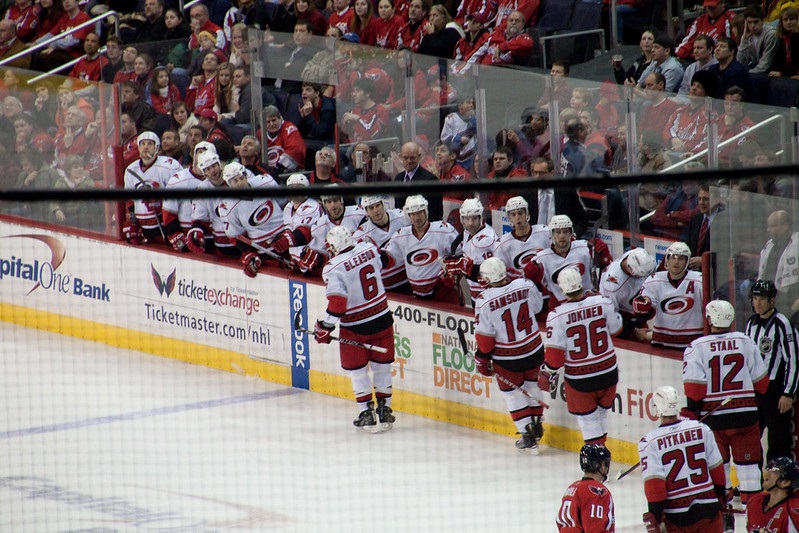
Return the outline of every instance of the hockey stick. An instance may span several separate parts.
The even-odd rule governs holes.
[[[154,217],[158,226],[160,232],[165,243],[169,244],[169,240],[166,235],[161,221],[158,213],[154,213]],[[147,183],[138,173],[130,168],[127,168],[126,171],[131,173],[131,175],[135,178],[145,187],[152,190],[152,186]]]
[[[389,351],[384,347],[374,345],[353,340],[336,337],[331,335],[331,339],[341,343],[364,348],[373,351],[385,354]],[[298,310],[294,317],[294,329],[295,331],[313,335],[313,331],[301,327],[301,310]]]
[[[697,420],[700,422],[704,421],[708,417],[720,408],[728,403],[732,400],[732,397],[728,397],[723,400],[716,406],[700,418]],[[616,480],[620,480],[632,472],[640,466],[640,461],[631,467],[626,470],[620,470],[616,476]]]
[[[592,241],[592,269],[591,273],[592,283],[595,291],[599,291],[599,283],[601,275],[598,271],[597,260],[597,250],[596,243]],[[606,214],[597,219],[592,226],[592,240],[596,242],[598,229],[608,222],[609,218]]]
[[[257,243],[253,241],[249,238],[243,235],[240,235],[235,238],[239,241],[254,248],[259,254],[263,254],[269,257],[278,261],[282,264],[288,267],[292,267],[293,266],[292,262],[286,259],[269,248],[264,247]]]
[[[534,400],[541,404],[544,408],[549,408],[549,404],[534,396],[524,389],[518,386],[503,376],[495,372],[494,375],[498,382],[501,382],[524,395],[530,399]],[[459,328],[458,331],[459,340],[464,356],[474,360],[474,356],[469,352],[464,330]]]

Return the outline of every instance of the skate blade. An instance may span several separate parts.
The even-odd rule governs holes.
[[[357,427],[359,426],[355,426],[355,428],[360,432],[371,434],[375,434],[379,432],[381,432],[380,431],[377,424],[373,425],[363,426]]]
[[[517,448],[517,451],[522,454],[527,455],[538,456],[539,454],[539,447],[537,446],[532,446],[534,447],[526,448]]]
[[[379,424],[380,428],[380,432],[386,432],[391,430],[393,426],[393,423],[384,422]]]

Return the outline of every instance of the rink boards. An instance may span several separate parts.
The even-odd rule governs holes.
[[[319,345],[293,328],[294,316],[299,310],[303,326],[311,328],[326,306],[323,286],[319,280],[288,275],[284,270],[270,269],[250,280],[232,263],[221,264],[151,248],[137,248],[0,221],[0,320],[155,354],[345,398],[353,396],[349,378],[339,365],[338,344]],[[470,352],[474,347],[474,320],[470,310],[443,305],[432,307],[406,297],[391,297],[389,303],[395,320],[394,409],[511,436],[515,431],[496,381],[476,373],[472,359],[464,355],[458,339],[457,329],[466,329]],[[642,345],[616,341],[620,377],[614,409],[610,416],[609,446],[618,462],[637,462],[635,444],[655,424],[650,395],[657,386],[681,383],[681,363],[678,352],[668,356],[639,351]],[[574,417],[567,413],[561,390],[550,399],[551,408],[545,412],[545,444],[577,451],[583,442]]]

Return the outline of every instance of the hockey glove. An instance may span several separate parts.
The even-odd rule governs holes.
[[[168,241],[172,246],[174,250],[178,252],[182,252],[186,250],[186,240],[185,236],[182,231],[178,231],[168,236]]]
[[[644,296],[639,295],[632,299],[632,306],[634,314],[638,316],[648,316],[654,314],[654,307],[650,299]]]
[[[652,512],[648,512],[643,514],[643,520],[647,533],[661,533],[661,525],[660,523]]]
[[[596,264],[594,266],[603,270],[612,263],[612,256],[606,243],[601,238],[595,238],[593,242],[594,252],[593,256],[596,258]]]
[[[276,253],[281,254],[287,251],[291,247],[296,245],[294,238],[292,233],[287,231],[282,234],[282,235],[272,242],[271,247]]]
[[[490,354],[486,354],[479,351],[474,355],[476,369],[481,375],[489,377],[494,375],[493,365]]]
[[[205,233],[200,227],[193,227],[187,232],[186,245],[191,252],[201,254],[205,252]]]
[[[446,273],[445,273],[440,276],[439,280],[442,285],[447,288],[454,288],[457,284],[457,278]]]
[[[123,233],[126,239],[130,244],[135,245],[141,245],[144,241],[144,237],[143,232],[138,222],[134,220],[130,222],[123,227]]]
[[[244,254],[241,258],[241,263],[243,266],[243,271],[248,277],[253,278],[257,275],[259,269],[262,264],[262,261],[259,256],[257,252],[251,251]]]
[[[540,390],[551,393],[556,391],[558,386],[559,376],[556,369],[551,368],[547,364],[543,364],[539,370],[538,379],[538,386]]]
[[[324,344],[330,344],[331,340],[332,331],[334,330],[334,326],[330,326],[322,321],[317,321],[314,328],[314,338],[317,343]]]
[[[534,283],[539,284],[543,281],[544,273],[543,267],[535,261],[528,261],[524,266],[524,276],[528,279],[532,280]]]
[[[309,272],[317,269],[321,260],[321,256],[317,251],[310,248],[306,248],[303,252],[300,258],[298,265],[302,272]]]
[[[451,258],[443,259],[444,267],[445,271],[448,276],[455,277],[462,275],[466,276],[467,278],[471,276],[472,268],[474,263],[472,259],[466,256],[463,256],[459,258]]]

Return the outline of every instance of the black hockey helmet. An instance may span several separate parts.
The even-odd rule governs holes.
[[[769,298],[774,298],[777,293],[777,289],[774,283],[770,280],[766,280],[758,279],[753,285],[751,289],[751,295],[767,296]]]
[[[789,480],[791,483],[791,490],[795,490],[799,489],[799,464],[788,457],[781,457],[770,460],[765,467],[767,471],[774,471],[779,473],[779,480]]]
[[[580,461],[581,469],[585,472],[599,472],[602,465],[609,465],[611,461],[611,453],[604,445],[598,444],[585,444],[580,451]]]

